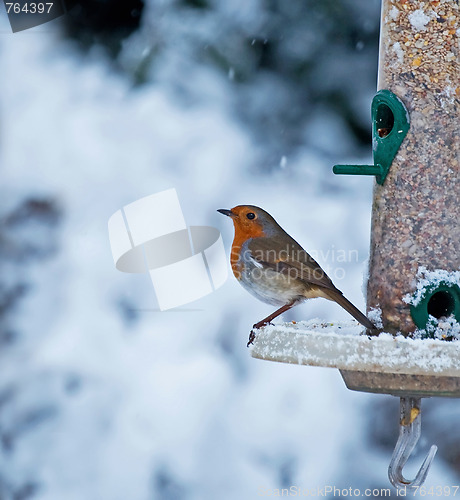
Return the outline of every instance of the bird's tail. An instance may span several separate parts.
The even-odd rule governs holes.
[[[339,290],[332,292],[328,290],[328,294],[332,300],[336,302],[355,318],[355,319],[373,333],[378,332],[374,324],[357,308],[342,294]]]

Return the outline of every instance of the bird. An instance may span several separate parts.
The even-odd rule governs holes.
[[[249,338],[248,346],[253,343],[257,330],[271,323],[272,320],[296,305],[308,299],[320,297],[336,302],[342,307],[367,329],[370,335],[376,335],[376,327],[359,309],[352,304],[334,284],[317,262],[282,228],[270,214],[261,208],[253,205],[238,205],[231,209],[217,209],[218,212],[231,218],[234,225],[235,232],[231,250],[230,261],[234,276],[245,289],[261,301],[279,307],[276,311],[253,325]]]

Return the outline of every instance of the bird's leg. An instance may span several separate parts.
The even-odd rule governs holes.
[[[286,304],[264,319],[253,325],[253,328],[250,333],[249,340],[247,346],[253,343],[255,336],[254,330],[261,328],[269,324],[274,319],[291,308],[295,305],[295,300],[293,302]]]
[[[294,301],[283,306],[270,315],[264,319],[253,325],[253,329],[258,329],[269,324],[271,321],[280,315],[288,310],[293,307],[294,303]]]

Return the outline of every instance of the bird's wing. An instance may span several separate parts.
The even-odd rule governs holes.
[[[252,257],[255,261],[276,271],[290,276],[291,278],[300,280],[307,284],[321,287],[336,292],[341,293],[334,285],[327,275],[319,265],[296,241],[289,237],[289,240],[285,237],[281,238],[275,236],[273,237],[254,238],[249,242],[248,247]]]

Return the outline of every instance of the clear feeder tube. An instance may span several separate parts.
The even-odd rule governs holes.
[[[378,89],[388,89],[400,98],[408,110],[410,121],[410,128],[392,164],[384,184],[375,186],[373,207],[370,264],[367,299],[368,309],[380,307],[385,331],[408,335],[415,329],[408,304],[403,301],[403,297],[414,292],[416,285],[416,275],[420,265],[432,270],[439,269],[454,271],[460,269],[460,202],[459,161],[460,157],[459,138],[460,134],[459,6],[455,0],[426,1],[418,0],[382,0],[382,9]]]

